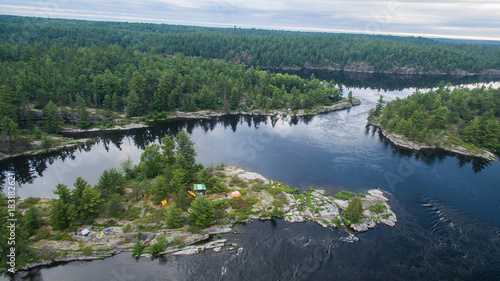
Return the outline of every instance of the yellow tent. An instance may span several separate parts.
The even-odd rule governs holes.
[[[167,201],[165,198],[162,202],[161,200],[161,207],[165,206],[166,204],[167,206]]]
[[[105,234],[102,230],[101,232],[97,233],[96,238],[98,239],[102,238]]]
[[[240,197],[241,195],[242,194],[238,191],[234,191],[229,194],[231,197]]]

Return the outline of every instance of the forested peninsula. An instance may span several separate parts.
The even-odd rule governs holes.
[[[8,56],[2,56],[0,87],[0,127],[2,134],[1,151],[8,153],[18,152],[38,141],[42,149],[70,141],[47,135],[58,133],[64,127],[66,131],[96,127],[102,129],[117,128],[131,128],[124,125],[131,123],[142,123],[179,117],[206,117],[224,114],[268,114],[305,115],[345,108],[360,103],[350,94],[344,99],[342,87],[333,81],[321,81],[315,78],[303,79],[295,75],[272,73],[232,62],[194,57],[187,57],[180,53],[172,56],[146,53],[115,45],[83,47],[65,47],[57,45],[47,48],[36,44],[13,46]],[[186,113],[204,111],[198,115]]]
[[[381,96],[375,108],[371,110],[368,119],[369,124],[379,126],[382,130],[384,135],[397,145],[406,148],[418,150],[429,148],[437,148],[463,155],[480,157],[492,160],[500,153],[500,89],[481,87],[472,89],[466,88],[457,88],[451,89],[450,85],[446,86],[442,83],[436,90],[432,90],[426,93],[417,92],[403,99],[398,99],[386,103]]]
[[[302,192],[298,188],[292,189],[282,183],[271,181],[258,174],[222,164],[208,167],[195,163],[196,150],[186,131],[181,131],[173,138],[167,135],[163,137],[160,144],[153,144],[146,147],[140,158],[140,163],[134,166],[131,159],[124,160],[119,169],[113,168],[103,171],[96,185],[92,187],[81,177],[77,177],[73,188],[60,184],[53,188],[56,198],[28,198],[18,199],[14,215],[17,219],[16,238],[16,269],[24,269],[65,261],[98,259],[124,252],[130,252],[135,256],[181,255],[194,254],[205,251],[233,251],[241,247],[224,239],[224,234],[230,232],[234,223],[281,218],[289,222],[300,222],[313,221],[325,227],[345,227],[348,232],[366,231],[380,223],[392,226],[398,221],[382,191],[373,188],[359,194],[342,190],[332,197],[321,190],[310,188]],[[0,192],[0,225],[7,225],[10,200]],[[7,237],[10,230],[4,226],[0,231],[0,237]],[[3,250],[8,249],[8,239],[1,239],[0,245]],[[0,261],[0,271],[8,268],[6,258]],[[358,239],[350,233],[345,242],[352,242]]]

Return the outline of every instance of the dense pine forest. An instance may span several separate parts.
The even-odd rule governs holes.
[[[100,22],[73,20],[49,19],[9,16],[0,16],[0,55],[4,60],[11,54],[5,53],[12,45],[37,44],[42,47],[49,48],[54,45],[83,47],[116,45],[138,51],[159,54],[173,54],[181,52],[188,56],[221,59],[228,61],[243,62],[248,66],[267,68],[286,68],[290,67],[313,68],[328,68],[358,71],[409,73],[421,72],[426,73],[452,73],[459,71],[478,73],[493,69],[500,70],[500,48],[496,46],[446,43],[431,39],[409,37],[301,32],[230,28],[212,28],[140,23]]]
[[[3,134],[4,147],[12,147],[12,141],[20,134],[19,129],[22,125],[29,130],[40,127],[49,133],[57,133],[63,122],[82,128],[87,128],[93,124],[89,119],[88,107],[100,110],[104,123],[111,123],[115,117],[114,112],[124,112],[126,117],[145,116],[150,119],[165,117],[171,111],[178,109],[191,112],[201,110],[214,110],[225,112],[253,109],[305,109],[320,105],[330,105],[342,99],[342,93],[333,81],[320,81],[316,79],[303,79],[295,75],[281,74],[274,74],[236,63],[193,57],[186,57],[181,53],[171,56],[147,53],[115,45],[82,47],[66,47],[58,45],[46,48],[36,43],[32,45],[21,45],[13,46],[2,59],[0,83],[0,128]],[[36,124],[31,121],[37,109],[43,112],[43,123]]]
[[[306,68],[328,68],[357,71],[409,73],[413,72],[436,73],[454,73],[458,71],[476,73],[500,68],[500,48],[492,46],[443,43],[435,40],[421,38],[297,32],[230,28],[209,28],[156,24],[101,22],[8,16],[0,16],[0,126],[2,151],[12,152],[14,141],[34,141],[17,137],[33,133],[39,138],[44,133],[57,133],[63,122],[85,129],[96,123],[92,118],[100,118],[97,123],[109,126],[119,117],[145,116],[149,120],[163,119],[175,110],[189,111],[212,110],[226,113],[259,109],[269,110],[280,109],[298,110],[333,104],[342,99],[342,86],[333,81],[321,81],[313,76],[305,79],[295,75],[271,73],[269,69]]]
[[[388,103],[385,107],[382,95],[376,107],[370,111],[369,121],[379,124],[388,133],[394,133],[406,136],[411,140],[437,147],[450,147],[459,145],[472,150],[476,148],[483,148],[498,154],[500,153],[500,124],[499,120],[500,114],[500,89],[482,87],[474,89],[464,88],[457,88],[452,90],[442,85],[436,90],[425,93],[417,92],[403,99],[397,99]]]

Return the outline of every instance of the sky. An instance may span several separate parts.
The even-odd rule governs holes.
[[[172,24],[223,27],[260,28],[266,29],[357,33],[470,39],[487,40],[500,40],[500,0],[471,0],[467,1],[457,0],[393,0],[389,1],[373,0],[214,0],[78,0],[1,0],[0,5],[0,14],[61,18],[113,21],[164,23]]]

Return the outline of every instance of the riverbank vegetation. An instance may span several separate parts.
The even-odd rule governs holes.
[[[365,231],[379,222],[393,226],[397,219],[389,208],[381,191],[373,190],[360,194],[344,191],[337,194],[336,199],[312,188],[302,192],[297,188],[293,189],[281,183],[269,181],[261,176],[238,168],[224,166],[206,167],[195,163],[196,152],[186,132],[181,130],[175,137],[165,136],[160,143],[147,146],[136,166],[129,160],[123,161],[119,170],[113,168],[103,171],[95,186],[91,186],[82,177],[77,178],[72,189],[62,184],[56,185],[54,193],[58,198],[29,198],[18,200],[15,216],[18,220],[16,235],[17,268],[40,263],[48,264],[55,260],[74,260],[109,256],[123,250],[132,251],[133,255],[149,254],[153,255],[186,251],[191,254],[207,247],[193,246],[185,247],[208,239],[210,234],[222,239],[221,233],[228,233],[233,223],[256,219],[282,218],[290,222],[314,221],[326,227],[338,227],[345,225],[359,231]],[[7,222],[8,199],[1,192],[0,199],[1,224],[5,226]],[[9,230],[4,226],[0,232],[2,250],[7,249]],[[192,187],[199,183],[204,184],[207,189],[203,195],[195,192]],[[83,229],[91,229],[89,237],[77,235]],[[225,244],[218,239],[213,246],[217,248]],[[102,231],[102,237],[97,239],[96,234]],[[2,268],[6,268],[5,259],[2,259]]]
[[[368,119],[370,123],[378,125],[384,130],[385,134],[392,134],[401,135],[412,141],[428,146],[447,149],[461,147],[473,152],[480,152],[485,149],[499,155],[500,151],[500,89],[482,87],[473,89],[465,88],[451,88],[442,84],[437,90],[432,90],[426,93],[417,92],[403,99],[398,98],[386,104],[382,96],[374,109],[371,110]]]

